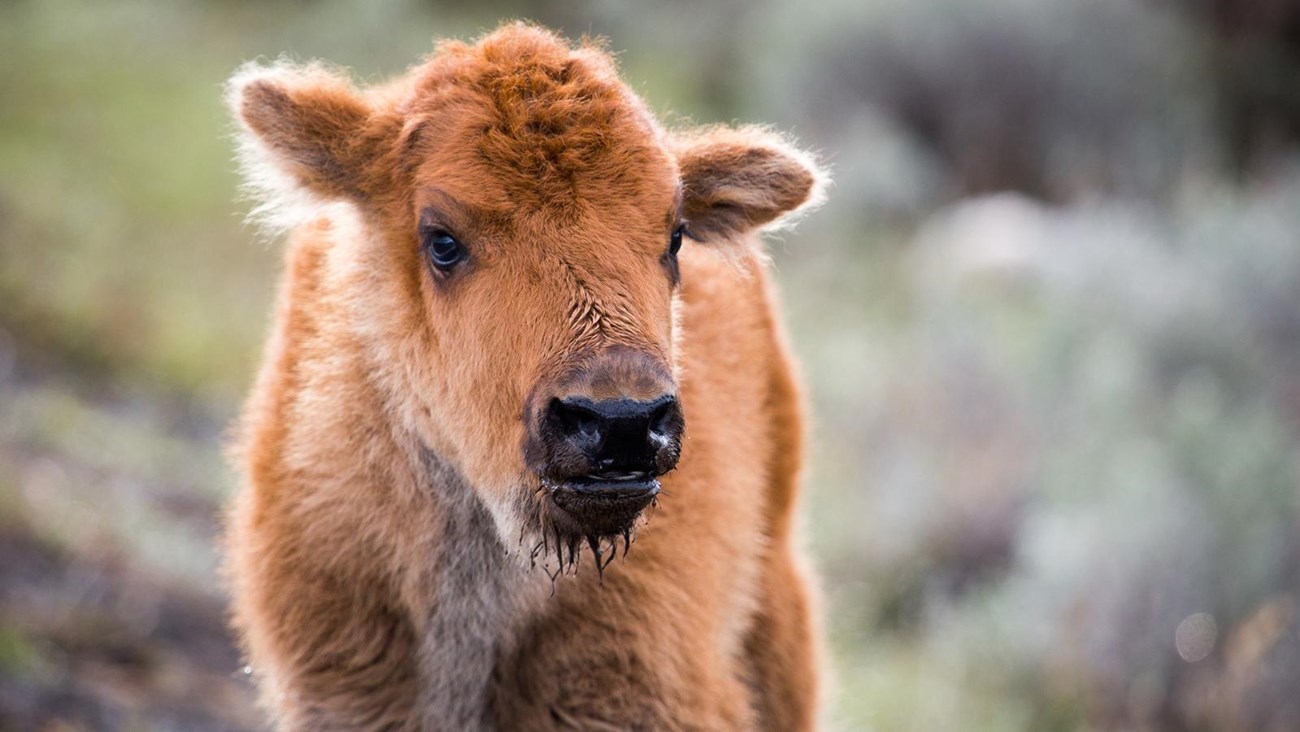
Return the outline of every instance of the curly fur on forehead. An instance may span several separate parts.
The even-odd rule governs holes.
[[[646,176],[646,170],[672,171],[670,159],[663,149],[664,136],[641,100],[619,80],[614,59],[597,43],[586,39],[576,49],[548,30],[516,22],[498,30],[472,45],[454,41],[441,43],[424,67],[415,69],[417,80],[408,113],[420,119],[421,136],[437,139],[457,133],[447,125],[455,125],[475,138],[471,146],[481,163],[490,168],[515,202],[532,199],[537,203],[571,201],[590,191],[638,193],[658,176]],[[449,115],[449,106],[456,106],[458,115]]]

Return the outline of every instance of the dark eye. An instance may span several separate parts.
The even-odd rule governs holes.
[[[422,245],[430,261],[436,269],[444,273],[448,273],[459,264],[466,259],[467,253],[463,245],[451,234],[444,229],[433,228],[422,231]]]
[[[669,255],[675,257],[679,251],[682,245],[683,236],[686,228],[684,224],[676,227],[672,233],[670,238]]]

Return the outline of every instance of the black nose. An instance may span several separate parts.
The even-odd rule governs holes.
[[[647,402],[628,399],[596,400],[579,397],[551,400],[548,410],[548,418],[559,436],[584,457],[592,473],[649,473],[659,476],[675,467],[680,448],[680,440],[684,424],[679,404],[675,396],[668,394]]]

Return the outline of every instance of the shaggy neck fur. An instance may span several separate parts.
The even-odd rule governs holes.
[[[437,718],[424,719],[425,729],[492,729],[492,685],[498,659],[511,644],[517,631],[545,597],[545,584],[501,543],[489,511],[464,479],[431,450],[422,450],[422,462],[437,500],[442,541],[434,569],[434,609],[420,644],[419,662],[424,680],[419,708],[437,711]]]

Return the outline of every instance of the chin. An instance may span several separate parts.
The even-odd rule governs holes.
[[[620,553],[625,556],[635,538],[635,533],[650,509],[656,505],[661,486],[658,477],[646,472],[627,471],[573,477],[562,480],[543,479],[537,493],[539,503],[537,529],[540,535],[531,550],[530,559],[533,566],[540,565],[554,578],[577,571],[583,554],[589,552],[602,578],[604,570]]]

